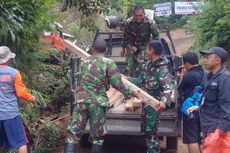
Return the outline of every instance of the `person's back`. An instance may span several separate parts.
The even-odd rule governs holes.
[[[6,65],[1,65],[0,68],[0,113],[0,120],[3,120],[15,117],[15,116],[19,115],[19,110],[18,105],[15,88],[14,87],[14,83],[15,79],[14,77],[17,72],[18,72],[17,70]]]
[[[92,56],[84,60],[81,67],[81,72],[80,81],[79,85],[77,99],[78,97],[78,102],[83,101],[86,103],[90,103],[94,100],[102,106],[107,106],[108,98],[106,94],[106,92],[109,88],[110,85],[119,90],[127,96],[131,95],[126,93],[128,92],[124,92],[124,88],[125,90],[126,88],[123,83],[121,83],[119,72],[119,71],[116,65],[112,60],[107,58],[100,55],[95,55],[97,56]],[[131,92],[131,91],[127,89],[127,91]]]
[[[184,99],[185,99],[192,95],[193,91],[194,91],[195,87],[200,85],[203,77],[204,71],[202,67],[203,66],[197,65],[199,66],[196,66],[192,68],[188,71],[185,73],[183,82],[178,86],[178,90],[181,92],[183,92],[183,95]]]

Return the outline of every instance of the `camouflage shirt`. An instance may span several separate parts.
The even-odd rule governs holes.
[[[142,46],[146,47],[151,38],[151,33],[152,35],[152,37],[155,39],[159,37],[159,33],[158,33],[156,25],[153,21],[146,17],[145,17],[143,21],[144,22],[139,23],[135,22],[133,18],[129,18],[126,23],[125,26],[123,42],[123,47],[127,47],[127,45],[135,46],[138,47],[142,47]]]
[[[121,80],[121,76],[118,68],[114,62],[110,59],[104,57],[100,55],[95,55],[97,56],[93,56],[89,57],[82,62],[81,68],[81,72],[79,85],[77,89],[77,102],[82,102],[90,104],[93,103],[98,104],[102,106],[107,106],[108,104],[108,98],[106,92],[109,89],[110,85],[124,94],[127,98],[131,98],[133,94],[133,89],[132,91],[129,87],[125,86]]]
[[[167,65],[168,61],[165,59],[161,58],[154,62],[148,61],[147,61],[144,66],[144,70],[141,73],[137,78],[129,78],[130,81],[139,86],[148,93],[155,98],[160,101],[165,102],[169,107],[170,102],[170,98],[172,90],[172,84]]]

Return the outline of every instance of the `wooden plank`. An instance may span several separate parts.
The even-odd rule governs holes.
[[[125,78],[127,77],[122,76],[122,80],[124,84],[125,84],[131,88],[135,91],[139,91],[139,93],[143,103],[144,103],[151,106],[151,107],[156,108],[156,106],[159,102],[158,100],[151,96],[146,92],[132,83]]]
[[[85,51],[71,42],[72,41],[66,40],[64,40],[63,43],[64,47],[70,51],[71,52],[77,55],[82,58],[85,58],[91,56],[90,54],[89,54]]]
[[[134,97],[132,101],[133,103],[133,107],[136,108],[141,108],[142,106],[142,99],[137,99],[139,98]]]
[[[118,106],[124,102],[124,95],[122,93],[122,97],[121,97],[118,99],[116,101],[113,105],[113,107],[117,107]]]
[[[132,99],[130,99],[126,101],[125,106],[125,111],[131,112],[135,111],[134,110]]]
[[[115,103],[119,102],[117,103],[121,102],[119,100],[123,99],[124,102],[124,96],[121,92],[117,91],[116,92],[112,97],[111,95],[111,98],[109,100],[109,105],[111,106],[115,105]]]
[[[110,88],[107,92],[106,92],[109,99],[116,93],[116,89],[115,89],[111,87]]]
[[[126,77],[122,75],[122,79],[123,83],[130,87],[131,88],[135,91],[137,91],[138,89],[141,98],[142,98],[143,103],[144,103],[151,106],[151,107],[156,108],[156,106],[159,102],[158,100],[151,96],[140,88],[135,85],[126,79]],[[64,40],[63,45],[73,53],[77,55],[82,58],[85,58],[90,56],[92,55],[90,55],[86,52],[71,42],[67,40]]]

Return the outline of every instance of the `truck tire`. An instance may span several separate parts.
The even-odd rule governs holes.
[[[84,134],[81,139],[80,142],[80,146],[83,148],[88,148],[92,145],[91,144],[88,140],[89,134]]]
[[[173,137],[167,137],[166,140],[166,145],[167,149],[176,149],[177,151],[178,143],[178,138],[175,136],[171,136]]]

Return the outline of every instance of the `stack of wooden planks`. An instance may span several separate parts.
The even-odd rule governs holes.
[[[142,103],[144,103],[153,107],[154,108],[156,108],[156,104],[160,102],[154,98],[144,91],[132,83],[127,80],[125,76],[122,75],[122,82],[131,88],[135,91],[139,91],[139,92],[141,99],[133,98],[126,100],[123,94],[115,89],[111,87],[107,93],[107,95],[109,98],[109,106],[112,107],[116,107],[125,102],[126,102],[125,106],[125,110],[128,111],[133,111],[140,110],[141,106],[142,108]],[[71,42],[67,40],[64,40],[63,45],[64,43],[65,48],[73,54],[75,54],[83,59],[92,56]]]
[[[131,98],[126,100],[124,95],[119,91],[113,88],[113,87],[109,87],[111,88],[107,91],[107,95],[109,99],[109,107],[116,107],[125,102],[125,110],[129,112],[132,112],[140,109],[141,107],[142,109],[142,99],[138,99],[134,97]]]

